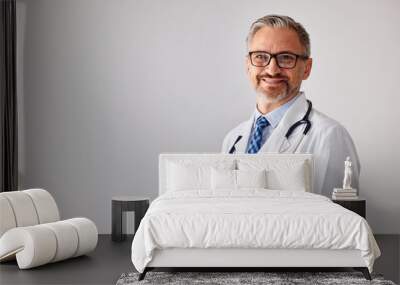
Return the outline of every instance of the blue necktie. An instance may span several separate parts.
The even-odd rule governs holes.
[[[256,125],[251,138],[248,149],[247,153],[252,154],[257,153],[261,147],[262,139],[264,130],[269,124],[268,120],[265,117],[261,116],[256,120]]]

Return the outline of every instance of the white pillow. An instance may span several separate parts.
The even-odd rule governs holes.
[[[167,167],[167,191],[180,191],[198,189],[203,189],[210,190],[211,186],[211,168],[220,169],[234,169],[234,161],[210,161],[212,162],[202,161],[181,160],[179,161],[172,161],[168,162]]]
[[[264,169],[260,170],[235,170],[236,174],[237,182],[237,188],[267,188],[267,171]]]
[[[267,169],[267,188],[275,190],[307,191],[311,191],[310,183],[307,178],[308,169],[305,161],[276,161],[238,161],[238,166],[239,170],[244,170]]]
[[[207,169],[190,166],[186,166],[174,163],[170,163],[169,168],[168,185],[168,189],[174,191],[179,191],[191,189],[197,189],[201,188],[201,183],[202,177]]]
[[[290,168],[284,169],[273,169],[268,172],[268,187],[271,189],[280,190],[303,191],[307,191],[307,185],[306,180],[305,169],[304,164],[299,164]]]
[[[233,170],[219,169],[211,168],[211,190],[228,189],[237,190],[243,188],[266,188],[267,182],[266,170]]]
[[[211,170],[211,188],[212,190],[223,189],[236,189],[236,170],[217,169],[213,168]]]

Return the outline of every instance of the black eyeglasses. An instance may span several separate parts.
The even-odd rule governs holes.
[[[294,68],[296,65],[298,57],[299,58],[304,60],[309,58],[310,57],[304,55],[300,55],[288,52],[284,52],[275,54],[271,54],[267,52],[261,51],[251,51],[253,52],[249,52],[249,57],[252,65],[258,67],[266,67],[270,62],[272,58],[275,58],[278,66],[281,68],[290,69]]]

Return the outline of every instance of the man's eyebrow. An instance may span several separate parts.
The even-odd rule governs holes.
[[[280,51],[276,53],[272,53],[268,51],[262,50],[256,50],[252,51],[249,52],[263,52],[271,54],[279,54],[283,53],[298,54],[302,54],[300,51],[299,53],[292,51],[286,50]]]
[[[301,54],[301,52],[298,53],[294,51],[283,50],[285,51],[281,51],[277,53],[286,53],[297,54]]]

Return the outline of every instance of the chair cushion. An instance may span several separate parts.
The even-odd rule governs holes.
[[[21,191],[14,191],[10,192],[4,192],[0,194],[7,199],[11,206],[16,224],[17,227],[22,227],[35,225],[39,223],[38,216],[34,205],[32,200],[29,195]]]
[[[0,195],[0,218],[1,216],[0,223],[0,237],[8,230],[17,226],[13,210],[9,201],[5,196]]]
[[[57,250],[57,241],[54,234],[51,229],[40,225],[35,226],[21,227],[14,228],[6,232],[0,239],[0,261],[13,259],[16,257],[18,265],[20,269],[26,269],[42,265],[51,262]]]
[[[50,193],[43,189],[28,189],[30,190],[4,192],[0,193],[0,211],[1,215],[0,230],[0,237],[8,230],[15,227],[22,227],[58,221],[60,218],[58,207],[55,201]]]
[[[78,249],[79,239],[78,233],[73,226],[69,223],[65,221],[58,221],[60,222],[48,223],[43,225],[44,227],[48,227],[52,232],[55,236],[58,245],[56,253],[51,262],[54,262],[66,259],[74,256]]]
[[[98,239],[98,234],[96,226],[91,220],[84,218],[76,218],[67,220],[25,227],[19,227],[8,230],[0,239],[0,261],[8,260],[16,257],[18,265],[20,269],[26,269],[42,265],[50,262],[54,262],[85,254],[91,251],[96,247]]]
[[[39,223],[40,224],[48,223],[58,221],[60,220],[59,210],[55,201],[51,194],[47,191],[43,189],[29,189],[21,192],[28,194],[34,203],[37,214],[38,215]]]
[[[72,218],[74,219],[65,220],[65,222],[70,224],[74,226],[79,236],[79,240],[78,247],[74,255],[74,257],[82,255],[94,250],[97,244],[98,238],[98,233],[97,228],[94,223],[90,220],[86,218]]]

